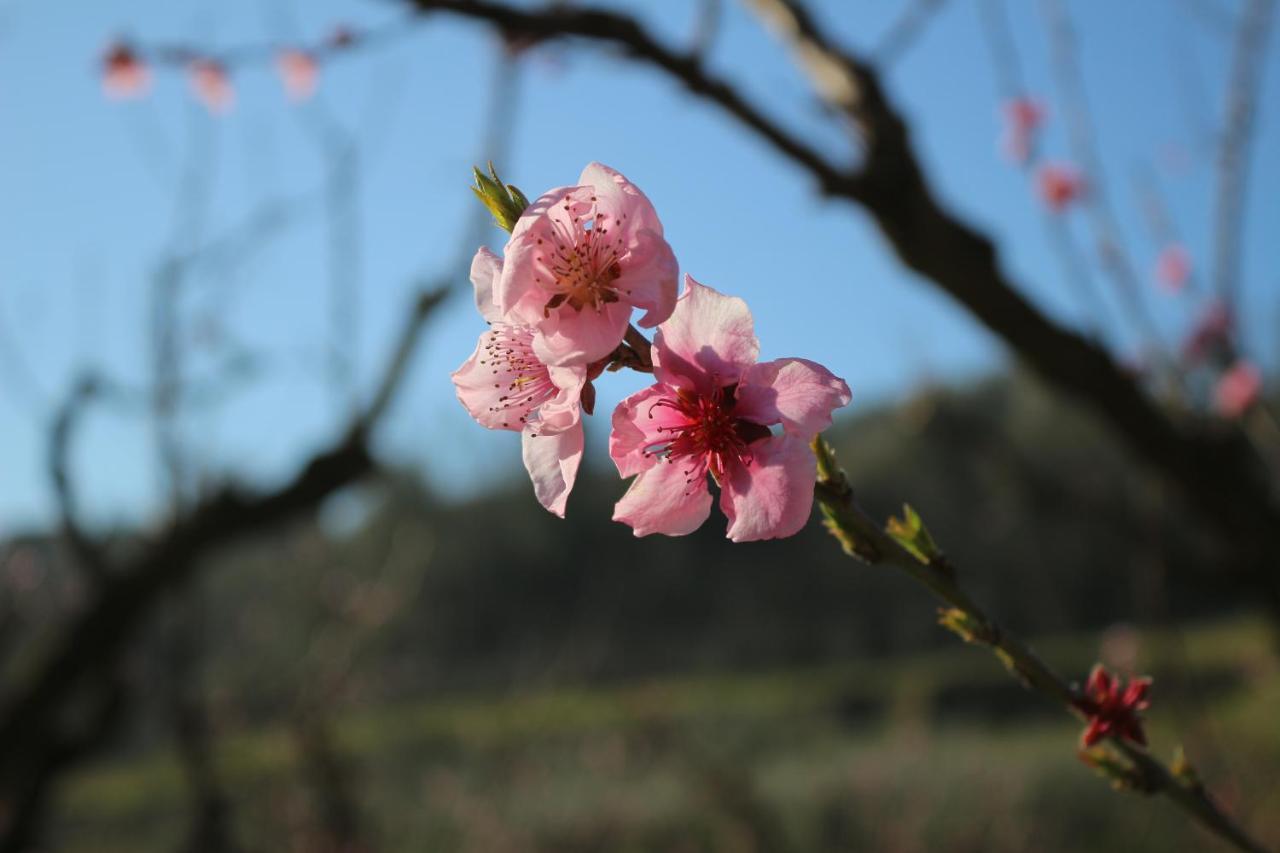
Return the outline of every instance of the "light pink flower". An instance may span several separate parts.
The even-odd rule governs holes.
[[[1155,276],[1162,289],[1169,293],[1174,294],[1181,292],[1185,287],[1189,279],[1191,271],[1191,258],[1185,247],[1178,243],[1173,243],[1166,246],[1160,253],[1156,261]]]
[[[659,533],[676,536],[692,532],[708,518],[712,500],[706,478],[709,473],[721,487],[720,505],[729,521],[728,538],[739,542],[790,536],[799,531],[810,517],[817,464],[807,442],[831,423],[831,411],[850,402],[847,384],[814,362],[792,358],[756,363],[759,349],[749,309],[741,299],[723,295],[686,277],[687,288],[670,317],[659,328],[652,347],[656,384],[625,399],[613,413],[610,453],[622,477],[636,477],[615,510],[614,519],[630,525],[637,536]],[[781,424],[782,432],[774,435],[769,426]]]
[[[1086,189],[1086,183],[1082,175],[1072,166],[1060,164],[1046,164],[1040,168],[1037,177],[1037,187],[1042,200],[1052,212],[1060,212],[1084,196]]]
[[[586,366],[547,366],[533,351],[533,329],[502,322],[493,302],[492,289],[503,268],[502,260],[483,247],[474,258],[471,271],[477,305],[492,327],[481,336],[474,354],[452,375],[459,400],[476,421],[488,428],[522,432],[523,459],[540,503],[551,512],[563,518],[567,498],[573,486],[583,451],[582,396],[587,379]]]
[[[1020,96],[1005,102],[1004,111],[1006,125],[1003,148],[1011,160],[1021,164],[1028,160],[1035,145],[1037,133],[1045,119],[1046,113],[1042,103],[1028,96]]]
[[[518,221],[505,248],[502,276],[495,286],[495,302],[506,321],[534,328],[533,348],[542,362],[553,365],[584,364],[604,358],[622,341],[634,306],[646,312],[639,321],[642,326],[654,326],[670,316],[677,295],[677,265],[653,206],[638,188],[617,172],[596,162],[585,167],[577,186],[553,189],[535,201]]]
[[[196,58],[189,63],[188,71],[191,88],[195,95],[212,114],[225,114],[234,106],[235,93],[225,66],[219,61],[207,58]]]
[[[295,48],[287,48],[278,53],[276,59],[276,67],[288,97],[295,101],[303,101],[311,97],[316,90],[319,73],[319,64],[313,55],[303,50]]]
[[[1214,407],[1223,418],[1237,419],[1244,415],[1256,402],[1261,394],[1263,382],[1261,373],[1255,365],[1245,360],[1238,360],[1219,377],[1214,389]]]
[[[122,40],[117,40],[110,44],[103,57],[103,74],[102,81],[104,90],[107,95],[114,98],[128,98],[139,97],[146,93],[150,83],[150,71],[130,44]]]

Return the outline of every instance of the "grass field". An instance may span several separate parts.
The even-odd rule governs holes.
[[[1115,791],[1075,758],[1077,723],[1019,688],[981,649],[957,648],[899,660],[859,662],[813,670],[686,678],[497,696],[448,697],[374,710],[333,711],[329,757],[355,809],[347,819],[371,850],[579,850],[1192,851],[1218,848],[1164,800]],[[1148,728],[1155,752],[1168,756],[1181,741],[1206,780],[1258,835],[1280,848],[1280,669],[1261,623],[1239,620],[1196,628],[1181,635],[1142,634],[1139,661],[1157,678]],[[77,851],[176,850],[190,827],[188,786],[174,753],[160,750],[104,761],[81,772],[59,794],[54,849]],[[322,850],[324,825],[336,816],[315,783],[315,759],[292,729],[282,727],[220,735],[216,768],[230,799],[235,835],[250,850]],[[1082,675],[1097,656],[1096,637],[1046,638],[1036,646],[1061,672]]]

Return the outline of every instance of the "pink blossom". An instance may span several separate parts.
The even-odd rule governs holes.
[[[1020,96],[1005,102],[1004,111],[1006,126],[1003,146],[1006,153],[1013,161],[1021,164],[1028,160],[1035,145],[1037,132],[1045,120],[1045,110],[1040,102],[1028,96]]]
[[[687,287],[669,318],[659,326],[652,349],[656,384],[625,399],[613,413],[610,453],[622,477],[636,477],[615,510],[614,519],[632,526],[637,537],[655,533],[682,535],[697,529],[709,516],[712,500],[706,478],[709,473],[721,487],[720,506],[729,520],[728,537],[738,542],[791,536],[800,530],[809,518],[817,464],[807,442],[831,423],[831,411],[850,402],[847,384],[814,362],[793,358],[757,363],[759,347],[749,309],[741,299],[723,295],[686,277]],[[781,434],[774,434],[769,427],[781,424]]]
[[[1088,725],[1081,737],[1082,746],[1088,748],[1107,736],[1127,740],[1145,746],[1146,740],[1139,712],[1147,709],[1150,704],[1147,696],[1152,682],[1150,678],[1134,678],[1123,688],[1121,678],[1112,676],[1101,664],[1097,664],[1091,672],[1085,687],[1084,696],[1076,703],[1088,717]]]
[[[294,48],[280,50],[276,58],[276,67],[286,92],[291,100],[300,101],[310,98],[316,90],[320,66],[314,56],[306,51]]]
[[[1204,360],[1211,352],[1229,347],[1235,328],[1234,316],[1229,306],[1223,301],[1215,299],[1206,306],[1197,319],[1191,331],[1183,342],[1182,349],[1183,358],[1188,362],[1197,363]]]
[[[1238,360],[1219,377],[1214,389],[1214,407],[1223,418],[1238,419],[1248,411],[1259,398],[1263,385],[1261,372],[1254,364],[1245,360]]]
[[[505,248],[502,276],[495,286],[495,300],[506,321],[534,328],[533,348],[542,362],[552,365],[584,364],[604,358],[622,341],[634,307],[645,311],[639,325],[653,326],[668,318],[674,306],[677,292],[677,265],[653,206],[638,188],[617,172],[596,162],[586,166],[576,186],[553,189],[535,201],[518,221]]]
[[[587,380],[586,366],[549,366],[539,359],[532,346],[534,334],[531,328],[502,322],[493,301],[493,286],[502,273],[503,261],[483,247],[474,258],[471,271],[477,305],[492,327],[481,336],[474,354],[452,375],[459,400],[476,421],[487,428],[522,432],[523,460],[541,505],[563,518],[567,498],[573,486],[583,451],[582,396]]]
[[[150,83],[150,71],[130,44],[122,40],[117,40],[110,44],[103,57],[103,87],[106,94],[114,98],[126,98],[139,97],[145,93]]]
[[[1046,164],[1040,168],[1037,177],[1038,191],[1043,202],[1054,212],[1060,212],[1085,195],[1086,183],[1082,175],[1073,167],[1061,164]]]
[[[195,95],[212,114],[225,114],[233,107],[235,99],[235,93],[225,66],[219,61],[207,58],[198,58],[191,61],[188,66],[188,71],[191,88]]]
[[[1185,247],[1177,243],[1172,243],[1165,247],[1160,253],[1156,261],[1155,276],[1162,289],[1169,293],[1175,294],[1181,292],[1185,288],[1191,273],[1191,258]]]

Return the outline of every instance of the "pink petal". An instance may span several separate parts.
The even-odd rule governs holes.
[[[671,408],[654,406],[659,400],[675,398],[676,391],[664,385],[657,384],[631,395],[619,403],[612,416],[612,428],[609,451],[621,477],[626,478],[647,470],[659,462],[659,458],[645,450],[666,440],[660,429],[670,421],[682,421],[680,415]]]
[[[514,311],[518,303],[525,303],[523,312],[516,312],[523,322],[532,325],[542,319],[543,307],[551,294],[541,288],[537,279],[549,275],[537,259],[552,239],[555,227],[550,215],[575,191],[575,187],[559,187],[545,193],[532,202],[517,222],[503,252],[504,262],[502,275],[496,282],[495,300],[504,315]]]
[[[653,357],[656,378],[670,385],[697,388],[707,393],[714,388],[736,382],[744,371],[756,362],[760,346],[754,334],[752,316],[745,302],[740,298],[726,296],[685,276],[687,291],[680,297],[670,318],[660,326],[654,340]]]
[[[481,247],[474,256],[470,271],[470,278],[473,285],[476,305],[481,316],[488,322],[498,322],[502,315],[495,301],[494,287],[502,272],[503,262],[501,258],[486,247]]]
[[[533,344],[534,350],[540,360],[549,365],[585,364],[603,358],[615,349],[624,337],[631,313],[631,306],[621,302],[604,305],[599,311],[584,307],[580,312],[563,306],[560,310],[553,312],[538,325]]]
[[[311,97],[316,90],[320,66],[314,56],[303,50],[291,48],[280,51],[276,59],[276,66],[287,94],[292,100],[302,101]]]
[[[648,328],[665,321],[671,316],[677,300],[678,282],[678,265],[671,247],[658,232],[646,229],[636,232],[632,248],[621,267],[623,274],[615,281],[615,286],[633,306],[646,311],[638,321],[639,325]]]
[[[235,93],[226,69],[220,62],[209,59],[194,59],[188,68],[190,84],[195,95],[212,114],[225,114],[234,106]]]
[[[789,358],[754,364],[743,373],[737,392],[736,414],[748,420],[765,425],[781,423],[787,432],[808,440],[832,424],[832,410],[846,406],[852,398],[847,384],[820,365],[803,359]]]
[[[816,459],[804,440],[789,435],[780,435],[751,444],[753,457],[750,465],[731,466],[722,488],[720,506],[729,520],[728,538],[736,542],[788,537],[800,531],[808,521],[812,507],[816,472]]]
[[[639,188],[614,169],[598,162],[592,162],[585,167],[579,178],[578,185],[591,187],[612,221],[626,221],[630,228],[653,230],[659,238],[663,236],[663,229],[653,206]]]
[[[630,525],[637,537],[658,533],[672,536],[685,535],[697,529],[709,517],[712,501],[705,475],[699,477],[692,483],[687,482],[686,468],[678,462],[663,461],[637,476],[624,496],[616,505],[613,520]]]
[[[1240,360],[1231,366],[1218,380],[1214,390],[1214,404],[1217,411],[1223,417],[1233,419],[1238,418],[1245,414],[1259,398],[1263,385],[1261,372],[1251,362]]]
[[[578,423],[574,428],[555,434],[533,434],[532,430],[526,429],[522,438],[522,454],[524,463],[533,484],[536,497],[547,510],[563,519],[568,496],[574,484],[583,452],[584,436],[582,425]]]
[[[524,423],[502,408],[501,399],[506,392],[505,383],[498,381],[488,361],[486,345],[492,338],[493,332],[486,332],[480,336],[476,348],[468,359],[451,376],[458,399],[474,419],[483,426],[490,429],[503,429],[517,431],[523,429]]]

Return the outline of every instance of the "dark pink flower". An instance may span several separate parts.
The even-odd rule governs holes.
[[[487,428],[522,432],[523,459],[540,503],[551,512],[562,517],[578,471],[584,444],[581,410],[587,371],[586,366],[552,367],[539,360],[532,347],[533,330],[502,322],[493,301],[493,287],[502,270],[502,260],[483,247],[474,258],[471,273],[478,308],[492,327],[481,336],[473,354],[452,376],[459,400],[476,421]]]
[[[1081,745],[1087,749],[1108,736],[1123,739],[1145,746],[1146,740],[1139,712],[1149,708],[1147,696],[1152,682],[1150,678],[1133,678],[1123,689],[1120,678],[1111,676],[1101,664],[1096,664],[1092,670],[1085,686],[1084,695],[1077,701],[1078,707],[1088,716],[1088,724],[1081,737]]]
[[[1259,399],[1263,385],[1261,372],[1254,364],[1246,360],[1238,360],[1219,377],[1214,389],[1214,409],[1224,418],[1237,419],[1246,413]]]
[[[1037,187],[1042,200],[1052,212],[1061,212],[1084,196],[1086,189],[1086,183],[1082,175],[1073,167],[1061,164],[1046,164],[1040,168],[1037,177]]]
[[[669,318],[659,326],[652,349],[656,384],[625,399],[613,414],[610,453],[622,477],[636,477],[615,510],[614,519],[632,526],[637,537],[654,533],[683,536],[699,527],[709,516],[712,499],[707,482],[708,473],[721,487],[720,506],[729,520],[728,537],[738,542],[791,536],[809,520],[817,465],[807,442],[830,424],[832,411],[849,403],[850,393],[845,382],[813,362],[792,358],[756,363],[759,349],[749,309],[741,299],[725,296],[686,277],[687,289]],[[782,426],[781,434],[772,433],[773,424]]]
[[[1021,164],[1028,160],[1035,145],[1038,132],[1046,117],[1046,111],[1040,102],[1028,96],[1021,96],[1007,101],[1004,106],[1005,125],[1004,148],[1007,155],[1015,162]]]
[[[225,114],[234,106],[235,93],[225,66],[219,61],[207,58],[196,58],[189,63],[188,71],[191,88],[197,98],[213,114]]]
[[[1185,247],[1178,243],[1172,243],[1165,247],[1158,256],[1155,269],[1155,276],[1162,289],[1169,293],[1179,293],[1185,288],[1191,273],[1191,258]]]
[[[112,98],[127,98],[138,97],[145,94],[150,82],[150,71],[129,43],[122,40],[118,40],[110,44],[103,57],[103,73],[102,80],[105,93]]]
[[[294,101],[302,101],[311,97],[316,90],[319,73],[319,64],[313,55],[303,50],[292,48],[280,50],[276,58],[276,67],[287,95]]]
[[[639,321],[641,326],[653,326],[669,317],[676,301],[677,265],[653,206],[638,188],[619,173],[597,162],[586,166],[576,186],[553,189],[532,204],[516,224],[504,251],[502,276],[495,288],[495,300],[505,321],[534,329],[534,348],[542,362],[553,365],[586,364],[604,358],[622,341],[634,307],[646,311]]]

